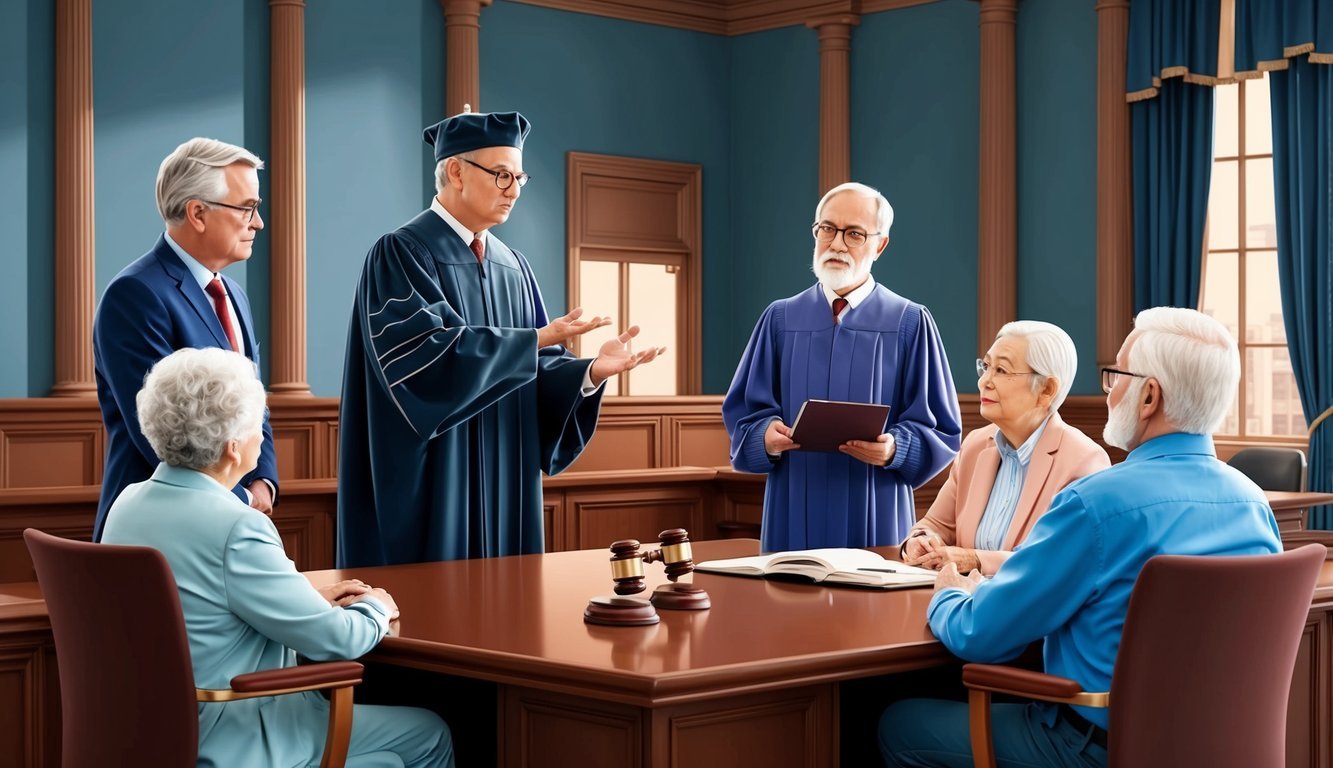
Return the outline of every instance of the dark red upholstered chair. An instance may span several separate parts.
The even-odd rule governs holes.
[[[30,528],[23,532],[47,607],[56,647],[62,704],[62,761],[65,768],[118,765],[167,767],[196,765],[198,742],[198,702],[232,700],[331,688],[330,725],[321,767],[341,767],[346,759],[352,719],[352,687],[361,682],[363,666],[356,662],[333,662],[245,674],[232,678],[230,689],[212,690],[196,689],[182,610],[174,578],[165,557],[155,549],[69,541]]]
[[[1196,766],[1250,768],[1285,766],[1287,703],[1296,656],[1326,552],[1324,545],[1312,544],[1279,554],[1235,557],[1158,556],[1149,560],[1140,574],[1132,594],[1109,692],[1084,692],[1074,680],[1003,666],[970,663],[963,667],[963,682],[969,689],[971,732],[975,766],[993,768],[995,761],[990,735],[990,696],[993,692],[1082,706],[1109,707],[1108,756],[1110,766],[1141,768]]]

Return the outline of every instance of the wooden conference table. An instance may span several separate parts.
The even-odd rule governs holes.
[[[590,597],[612,593],[607,549],[502,558],[307,573],[316,586],[354,577],[389,590],[403,612],[394,632],[365,660],[488,681],[496,685],[497,765],[510,766],[835,766],[839,764],[839,681],[949,664],[953,659],[929,633],[924,615],[933,590],[868,591],[696,573],[693,582],[710,594],[713,608],[703,611],[660,611],[660,624],[640,627],[610,627],[585,624],[582,613]],[[694,541],[694,562],[758,553],[757,540]],[[648,590],[667,581],[660,563],[646,567]]]

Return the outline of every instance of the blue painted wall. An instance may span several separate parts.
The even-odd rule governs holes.
[[[704,389],[724,392],[756,317],[769,302],[810,285],[808,224],[817,200],[818,42],[812,30],[797,26],[730,38],[568,13],[499,0],[481,14],[481,103],[485,109],[521,109],[534,123],[524,163],[534,177],[513,219],[497,232],[531,258],[552,312],[565,308],[565,152],[580,151],[700,163],[704,180]],[[405,0],[368,9],[356,0],[322,0],[306,8],[309,381],[316,395],[338,395],[349,306],[365,252],[375,238],[419,212],[433,192],[430,155],[419,130],[444,115],[443,19],[437,0]],[[941,327],[961,389],[970,389],[976,310],[977,7],[968,0],[944,1],[865,16],[852,35],[852,158],[855,177],[883,189],[898,212],[891,243],[876,278],[931,307]],[[150,245],[163,228],[153,204],[153,180],[161,158],[189,136],[206,135],[243,144],[269,160],[268,13],[267,0],[196,4],[147,0],[132,21],[109,5],[94,4],[97,291]],[[1092,349],[1095,320],[1095,17],[1092,7],[1060,0],[1024,0],[1018,23],[1020,313],[1061,323],[1084,349]],[[10,330],[0,340],[0,354],[16,364],[0,367],[0,397],[42,396],[52,386],[53,18],[45,0],[16,0],[0,13],[0,224],[10,235],[0,293],[0,319]],[[270,336],[269,241],[262,235],[250,263],[229,268],[252,297],[262,343]],[[1074,391],[1095,392],[1095,378],[1085,370]]]
[[[977,3],[966,0],[947,0],[864,17],[852,36],[852,177],[880,189],[894,207],[895,219],[888,247],[874,267],[875,278],[889,288],[928,307],[940,328],[959,392],[975,391],[977,214],[979,36]]]

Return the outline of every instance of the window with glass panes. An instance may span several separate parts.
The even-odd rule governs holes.
[[[1215,87],[1214,154],[1199,309],[1223,322],[1238,340],[1242,369],[1238,395],[1217,436],[1251,439],[1303,437],[1306,429],[1289,359],[1278,284],[1271,127],[1268,77]]]

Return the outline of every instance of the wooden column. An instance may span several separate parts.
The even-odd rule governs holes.
[[[809,20],[805,24],[817,32],[820,48],[820,102],[819,195],[837,185],[851,180],[850,163],[850,46],[851,29],[859,23],[859,14],[837,14]]]
[[[479,17],[482,8],[490,5],[492,0],[440,0],[446,23],[446,115],[458,114],[464,110],[465,104],[474,112],[481,112],[479,90]]]
[[[55,303],[55,382],[51,396],[88,396],[96,393],[91,338],[95,303],[94,154],[91,26],[92,22],[92,0],[57,0],[55,10],[55,224],[54,241]]]
[[[1016,285],[1016,54],[1015,31],[1018,0],[980,0],[980,106],[978,258],[978,321],[977,334],[978,354],[984,354],[1002,324],[1017,318]]]
[[[1131,328],[1133,309],[1133,243],[1130,109],[1125,91],[1130,0],[1098,0],[1095,7],[1098,20],[1097,237],[1097,367],[1112,366],[1124,338]]]
[[[271,32],[271,104],[270,217],[267,234],[271,243],[271,338],[269,355],[270,389],[275,394],[310,394],[307,378],[306,290],[306,186],[304,87],[304,0],[270,0]]]

